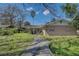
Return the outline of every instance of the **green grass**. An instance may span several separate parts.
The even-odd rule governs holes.
[[[29,44],[33,41],[34,36],[32,34],[22,33],[17,33],[13,35],[4,36],[0,36],[0,55],[19,55],[28,45]]]
[[[51,41],[50,46],[49,45],[50,49],[54,55],[57,55],[60,56],[58,55],[63,56],[79,56],[79,37],[77,36],[47,36],[49,37],[44,37]]]
[[[26,33],[15,33],[17,34],[10,35],[0,36],[0,55],[13,55],[11,56],[16,55],[20,55],[23,51],[24,49],[28,47],[28,44],[31,44],[33,40],[34,37],[38,35],[34,35]],[[58,55],[63,56],[78,56],[79,54],[79,37],[77,36],[44,36],[40,35],[38,36],[46,39],[50,41],[51,41],[50,46],[49,45],[50,49],[54,55],[56,55],[60,56]]]

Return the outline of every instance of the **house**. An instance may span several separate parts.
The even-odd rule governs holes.
[[[54,24],[53,26],[49,25],[49,27],[45,28],[45,31],[48,33],[46,34],[53,35],[76,35],[76,29],[74,27],[64,24]]]
[[[65,35],[76,35],[77,33],[77,31],[73,26],[69,25],[69,21],[65,20],[54,20],[56,21],[49,22],[44,25],[35,25],[25,26],[23,27],[27,29],[27,31],[29,31],[33,34],[41,34],[39,33],[46,35],[46,34],[49,35],[60,35],[58,36],[62,35],[60,36]],[[0,22],[0,28],[5,28],[10,26],[8,25],[2,25]]]
[[[44,27],[43,25],[43,30],[45,30],[45,32],[49,35],[62,35],[60,36],[65,35],[76,35],[77,34],[76,30],[73,26],[69,25],[69,22],[65,20],[58,20],[54,22],[51,22],[47,23]]]
[[[67,35],[76,35],[77,34],[76,30],[73,26],[69,25],[69,22],[65,20],[57,20],[53,22],[48,22],[47,24],[40,26],[35,26],[29,27],[35,29],[36,33],[35,31],[36,35],[38,33],[43,33],[45,35],[60,35],[58,36]]]

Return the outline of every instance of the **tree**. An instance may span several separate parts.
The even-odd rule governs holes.
[[[63,5],[62,11],[63,10],[65,12],[66,16],[70,18],[72,20],[71,23],[76,29],[79,29],[79,16],[78,12],[79,14],[77,7],[78,9],[78,4],[68,4],[70,3]]]
[[[36,15],[36,13],[33,9],[31,12],[31,15],[33,19],[33,26],[34,24],[34,18]]]
[[[62,9],[65,13],[67,17],[71,18],[72,17],[73,18],[78,11],[77,9],[78,5],[79,4],[74,4],[66,3],[68,4],[63,4]]]
[[[24,26],[30,26],[31,25],[30,22],[26,21],[24,22]]]
[[[17,12],[17,8],[14,6],[9,5],[5,8],[4,8],[2,13],[0,14],[3,22],[6,26],[6,24],[9,25],[10,27],[14,27],[16,17],[18,16]]]
[[[18,29],[20,29],[20,31],[23,27],[25,19],[26,21],[26,16],[27,16],[25,11],[18,9],[18,13],[19,15],[17,23],[18,25]]]
[[[1,13],[0,11],[0,17],[2,24],[7,25],[9,25],[9,27],[16,27],[17,25],[15,24],[19,23],[21,24],[17,26],[20,28],[21,28],[23,24],[24,20],[25,20],[27,15],[25,14],[27,14],[23,9],[18,7],[15,5],[11,5],[9,4],[8,6],[4,6],[6,7],[1,9],[3,9]]]
[[[63,20],[59,20],[60,24],[64,23],[63,22]]]
[[[31,12],[31,15],[33,19],[33,26],[34,24],[34,18],[36,15],[36,13],[33,9]],[[33,27],[33,32],[34,34],[35,30]]]
[[[66,18],[67,18],[71,19],[71,23],[69,24],[73,25],[77,30],[79,26],[79,22],[78,17],[79,19],[78,14],[79,12],[77,8],[78,8],[78,4],[75,4],[71,3],[73,4],[65,3],[67,4],[62,4],[61,10],[62,10],[64,14],[65,11]],[[43,6],[50,11],[51,14],[55,17],[59,19],[64,19],[59,16],[58,17],[56,12],[55,14],[56,10],[53,9],[55,8],[51,8],[50,5],[50,4],[44,3],[43,2]],[[55,4],[51,4],[53,6]],[[61,23],[63,22],[61,21],[60,21]]]
[[[75,18],[74,20],[73,18],[72,24],[75,28],[79,30],[79,16],[78,14]]]
[[[55,22],[56,20],[54,17],[51,21],[51,22]]]

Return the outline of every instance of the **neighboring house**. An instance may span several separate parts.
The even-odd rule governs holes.
[[[39,27],[39,25],[35,25],[23,26],[25,28],[30,31],[31,31],[32,34],[38,34],[43,33],[45,36],[45,34],[50,35],[62,35],[60,36],[65,35],[76,35],[77,33],[76,29],[75,29],[73,26],[69,25],[68,21],[64,20],[59,20],[52,22],[48,22],[48,23],[44,25],[40,25]],[[0,28],[5,28],[10,26],[8,25],[2,25],[0,22]]]
[[[49,36],[50,35],[62,35],[60,36],[65,35],[76,35],[76,33],[77,35],[76,30],[73,26],[69,25],[69,22],[65,20],[58,20],[54,22],[48,22],[50,23],[46,24],[46,28],[45,29]]]
[[[50,35],[76,35],[77,33],[76,34],[76,29],[72,26],[68,24],[68,21],[64,20],[57,20],[59,21],[51,22],[50,22],[47,24],[46,25],[44,28],[47,34]],[[61,21],[61,22],[60,23],[60,21]]]
[[[76,34],[76,29],[72,26],[68,24],[68,21],[64,21],[64,20],[60,22],[60,20],[54,22],[50,22],[42,26],[40,26],[34,27],[34,26],[30,28],[34,28],[36,31],[37,34],[39,31],[43,33],[45,36],[45,34],[48,35],[76,35],[77,33]]]
[[[45,29],[48,34],[51,35],[76,35],[76,29],[74,27],[64,24],[54,24],[53,26],[49,25],[50,26]]]

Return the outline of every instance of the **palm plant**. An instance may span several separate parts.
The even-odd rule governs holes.
[[[72,18],[77,15],[74,14],[76,14],[78,10],[77,9],[78,5],[77,4],[73,4],[67,3],[68,4],[63,4],[62,9],[65,13],[67,17],[71,17],[69,18],[73,17]]]
[[[36,15],[36,13],[33,9],[31,12],[31,15],[33,19],[33,26],[34,24],[34,18]],[[33,27],[33,35],[35,31]]]
[[[71,25],[72,25],[76,28],[77,32],[78,35],[79,33],[79,13],[78,15],[79,12],[77,8],[78,8],[78,4],[65,4],[63,7],[64,13],[65,11],[66,16],[69,16],[71,20]]]

